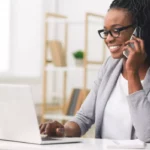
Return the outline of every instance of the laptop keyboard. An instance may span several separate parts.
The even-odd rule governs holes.
[[[53,137],[53,138],[48,136],[44,136],[42,135],[41,137],[42,141],[47,141],[54,140],[58,140],[58,139]]]

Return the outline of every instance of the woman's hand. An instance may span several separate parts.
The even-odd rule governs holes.
[[[126,65],[125,65],[127,72],[138,72],[139,68],[140,68],[141,64],[143,64],[146,58],[146,55],[144,45],[144,41],[141,39],[134,36],[133,35],[133,39],[126,42],[125,45],[126,45],[123,50],[124,50],[128,49],[129,53],[129,55],[126,61]],[[134,44],[134,46],[133,47],[129,45]]]
[[[43,124],[42,124],[38,127],[40,128],[40,132],[41,134],[45,134],[52,137],[52,136],[55,137],[61,137],[65,136],[65,130],[63,125],[56,121],[50,121],[48,122],[47,122]]]

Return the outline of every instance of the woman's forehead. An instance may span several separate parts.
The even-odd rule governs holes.
[[[115,24],[118,25],[127,25],[132,23],[132,21],[130,13],[126,11],[123,9],[110,9],[107,13],[104,20],[104,25],[105,27],[109,26],[107,27],[114,26]]]

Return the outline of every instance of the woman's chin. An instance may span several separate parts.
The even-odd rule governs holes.
[[[120,59],[124,57],[123,54],[118,54],[120,53],[116,54],[118,53],[115,54],[111,53],[111,56],[115,59]]]

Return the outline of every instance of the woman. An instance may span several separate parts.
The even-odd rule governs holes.
[[[96,127],[95,136],[97,138],[122,139],[133,139],[138,138],[145,142],[150,142],[150,68],[149,70],[150,62],[150,0],[114,0],[111,5],[105,17],[104,24],[104,29],[99,31],[100,36],[103,38],[110,51],[111,55],[104,63],[101,68],[99,72],[97,80],[94,82],[94,86],[91,90],[89,94],[79,110],[73,119],[66,123],[64,126],[59,123],[54,121],[50,122],[40,125],[41,133],[47,134],[50,136],[60,136],[77,137],[81,136],[86,133],[94,122]],[[132,40],[130,38],[133,32],[136,27],[141,27],[141,38],[134,36]],[[125,50],[129,50],[129,55],[127,59],[123,54]],[[134,44],[134,46],[130,45]]]

